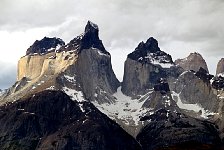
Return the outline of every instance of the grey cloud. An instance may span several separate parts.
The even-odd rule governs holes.
[[[83,1],[73,0],[50,0],[46,1],[34,0],[0,0],[0,29],[15,31],[38,27],[51,27],[55,29],[47,36],[56,36],[61,38],[68,42],[76,36],[83,32],[87,20],[91,20],[99,25],[100,31],[100,37],[108,50],[111,52],[116,49],[117,54],[118,50],[125,51],[124,54],[128,53],[134,50],[134,49],[140,41],[145,41],[151,36],[155,37],[158,41],[163,50],[168,52],[176,58],[179,57],[186,57],[182,55],[195,51],[201,51],[206,58],[211,55],[215,57],[224,56],[223,46],[224,34],[224,1],[222,0],[164,0],[143,0],[139,1],[133,0],[112,0],[108,1],[104,0],[87,0]]]
[[[12,85],[16,80],[16,65],[4,62],[0,62],[0,89],[5,89]]]
[[[101,38],[107,47],[111,47],[114,42],[114,47],[130,47],[128,45],[134,42],[139,42],[153,36],[159,40],[162,45],[173,41],[196,42],[202,42],[219,38],[223,39],[224,33],[224,20],[223,22],[224,2],[221,0],[212,1],[208,0],[191,0],[187,1],[183,0],[166,0],[141,0],[141,2],[132,0],[113,0],[109,1],[101,0],[89,0],[85,1],[69,0],[50,0],[46,1],[28,0],[5,0],[0,2],[1,3],[0,16],[0,28],[10,29],[11,28],[19,29],[37,27],[43,27],[48,26],[57,27],[54,32],[49,34],[53,36],[58,36],[68,41],[83,32],[86,21],[90,19],[95,22],[100,26],[100,30]],[[67,21],[69,22],[63,25]]]

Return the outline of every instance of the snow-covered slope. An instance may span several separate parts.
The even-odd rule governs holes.
[[[110,103],[98,104],[97,102],[93,102],[93,104],[105,114],[110,117],[110,118],[115,120],[117,119],[121,120],[124,124],[129,125],[135,125],[137,126],[140,122],[139,117],[143,115],[148,111],[151,109],[149,108],[144,108],[142,107],[145,101],[145,100],[149,98],[149,95],[152,91],[136,99],[132,99],[132,98],[123,94],[121,90],[121,88],[120,86],[117,90],[117,92],[112,95],[115,97],[115,101],[114,103]]]

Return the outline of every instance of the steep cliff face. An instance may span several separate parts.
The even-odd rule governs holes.
[[[21,99],[12,104],[1,106],[0,119],[1,128],[0,129],[0,146],[2,150],[16,149],[19,150],[42,149],[57,149],[61,150],[74,149],[84,149],[82,150],[95,149],[103,150],[110,149],[123,149],[127,150],[131,149],[135,150],[140,149],[140,145],[129,135],[114,122],[95,108],[91,103],[85,102],[78,103],[73,101],[64,93],[60,91],[44,91],[23,99]]]
[[[142,42],[139,44],[137,48],[133,52],[129,54],[126,61],[125,62],[124,74],[122,86],[122,92],[127,95],[132,96],[142,95],[146,93],[148,89],[152,89],[155,83],[161,78],[167,78],[170,80],[177,78],[182,71],[182,69],[175,66],[170,55],[160,50],[158,46],[158,42],[153,38],[149,38],[146,42],[147,43]]]
[[[214,77],[210,75],[204,70],[205,71],[204,73],[202,68],[197,72],[187,71],[180,75],[176,83],[175,84],[175,88],[174,90],[183,103],[188,104],[196,104],[208,111],[211,112],[217,112],[219,100],[216,94],[217,94],[215,89],[212,88],[210,81],[210,80]]]
[[[224,73],[224,58],[220,59],[217,65],[216,71],[216,75],[223,73]]]
[[[208,68],[206,63],[202,56],[201,55],[201,54],[194,52],[196,53],[189,53],[191,54],[187,57],[182,59],[179,59],[175,60],[175,64],[179,65],[181,67],[185,70],[190,70],[197,71],[201,68],[205,69],[208,73]]]
[[[44,55],[27,55],[23,57],[19,60],[18,65],[17,81],[21,80],[24,77],[28,78],[29,80],[33,80],[38,78],[44,75],[54,75],[64,71],[67,67],[75,63],[77,59],[78,56],[76,52],[72,51],[74,52],[64,52],[59,53],[51,52]]]

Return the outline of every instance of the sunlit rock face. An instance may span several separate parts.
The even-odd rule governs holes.
[[[220,59],[217,65],[216,71],[216,75],[218,75],[224,73],[224,58]]]
[[[200,68],[202,68],[206,70],[208,73],[208,68],[206,62],[201,55],[201,54],[194,52],[196,53],[189,53],[191,54],[187,57],[182,59],[179,59],[175,60],[175,64],[179,65],[181,67],[185,70],[188,70],[199,71]]]
[[[109,103],[114,101],[114,99],[111,95],[115,92],[120,84],[112,69],[110,53],[106,51],[101,40],[99,38],[99,29],[97,25],[89,21],[88,22],[83,33],[75,38],[65,45],[61,39],[57,38],[49,38],[45,37],[39,41],[35,41],[33,45],[28,48],[26,55],[19,60],[18,65],[17,81],[14,86],[7,91],[1,98],[3,103],[6,101],[12,101],[24,96],[27,92],[32,93],[42,91],[49,88],[52,89],[66,90],[67,93],[74,97],[76,95],[81,95],[82,99],[87,99],[91,101],[105,102]],[[76,94],[72,94],[75,90]]]

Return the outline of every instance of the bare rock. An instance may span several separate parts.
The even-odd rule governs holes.
[[[170,55],[160,50],[159,46],[158,48],[158,43],[155,39],[151,37],[145,42],[147,43],[141,42],[133,52],[129,54],[126,61],[125,60],[124,73],[122,87],[122,92],[127,95],[133,97],[139,95],[145,94],[150,88],[151,90],[160,78],[166,78],[171,81],[175,79],[182,73],[183,69],[179,67],[175,66]]]
[[[219,73],[224,73],[224,58],[223,58],[220,60],[219,61],[217,65],[216,71],[216,75],[221,74]]]
[[[181,67],[185,70],[190,70],[197,71],[201,68],[205,69],[208,73],[208,68],[206,63],[202,56],[198,53],[194,52],[195,53],[189,53],[191,54],[187,57],[182,59],[179,59],[175,60],[175,64],[179,65]]]
[[[65,45],[64,41],[59,38],[52,38],[44,37],[43,39],[39,41],[40,40],[36,40],[33,44],[33,45],[28,48],[26,54],[26,55],[37,54],[44,54],[51,51],[55,50],[57,47],[58,49],[62,46]]]

